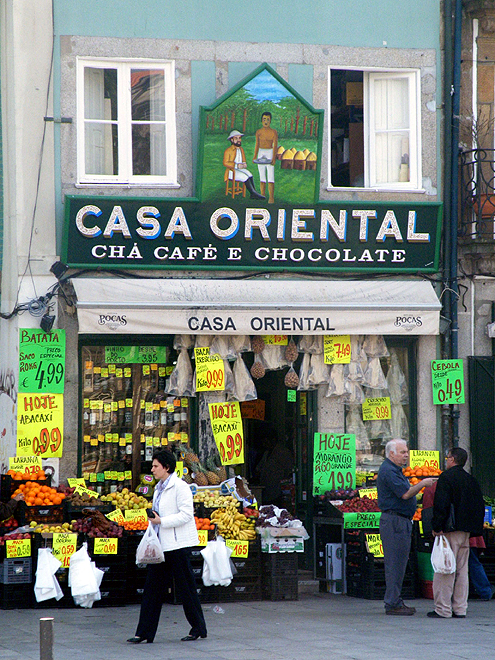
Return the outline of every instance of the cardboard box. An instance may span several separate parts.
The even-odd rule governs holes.
[[[346,82],[346,105],[363,106],[363,82]]]
[[[289,552],[296,552],[300,553],[304,552],[304,540],[300,537],[273,537],[267,540],[261,539],[261,548],[262,552],[266,553]]]

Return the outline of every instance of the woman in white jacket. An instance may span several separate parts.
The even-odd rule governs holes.
[[[148,565],[139,620],[135,636],[127,640],[129,643],[153,642],[158,626],[163,598],[163,585],[167,583],[166,578],[172,575],[182,601],[185,615],[191,627],[190,632],[180,641],[192,641],[207,637],[206,625],[189,560],[188,548],[198,545],[199,541],[194,518],[193,499],[190,487],[175,474],[176,460],[171,452],[164,450],[154,453],[151,471],[158,482],[155,488],[153,500],[154,518],[149,518],[156,530],[164,553],[164,563]]]

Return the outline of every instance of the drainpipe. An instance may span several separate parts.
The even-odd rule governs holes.
[[[453,51],[452,35],[453,31],[452,24],[452,0],[444,0],[444,114],[443,118],[444,126],[443,148],[444,156],[444,192],[443,237],[444,244],[442,281],[443,287],[443,313],[446,318],[451,321],[451,302],[450,279],[451,265],[451,180],[452,156],[451,129],[453,73],[452,67]],[[441,427],[442,455],[445,456],[450,446],[450,405],[441,405]],[[442,359],[449,358],[450,352],[451,322],[449,322],[447,331],[442,337]]]
[[[458,222],[459,152],[459,126],[460,104],[462,28],[462,0],[455,0],[454,37],[452,101],[452,136],[451,157],[452,161],[451,172],[451,204],[450,209],[451,229],[450,285],[452,292],[450,300],[451,338],[451,353],[450,357],[454,360],[458,358],[458,286],[457,273],[458,251],[458,237],[457,232]],[[453,405],[452,410],[452,443],[455,448],[459,443],[459,418],[460,414],[458,405]]]

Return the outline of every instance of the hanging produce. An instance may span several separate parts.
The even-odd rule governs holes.
[[[327,390],[326,397],[340,397],[346,394],[345,386],[345,382],[343,364],[333,364],[330,371],[329,381],[329,385]]]

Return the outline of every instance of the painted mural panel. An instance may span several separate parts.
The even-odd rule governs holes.
[[[248,78],[209,108],[202,108],[201,121],[201,140],[198,170],[201,174],[198,185],[198,196],[204,201],[245,203],[252,206],[253,200],[269,204],[312,204],[317,199],[319,162],[321,155],[321,138],[323,111],[316,111],[278,76],[266,63],[260,67]]]

